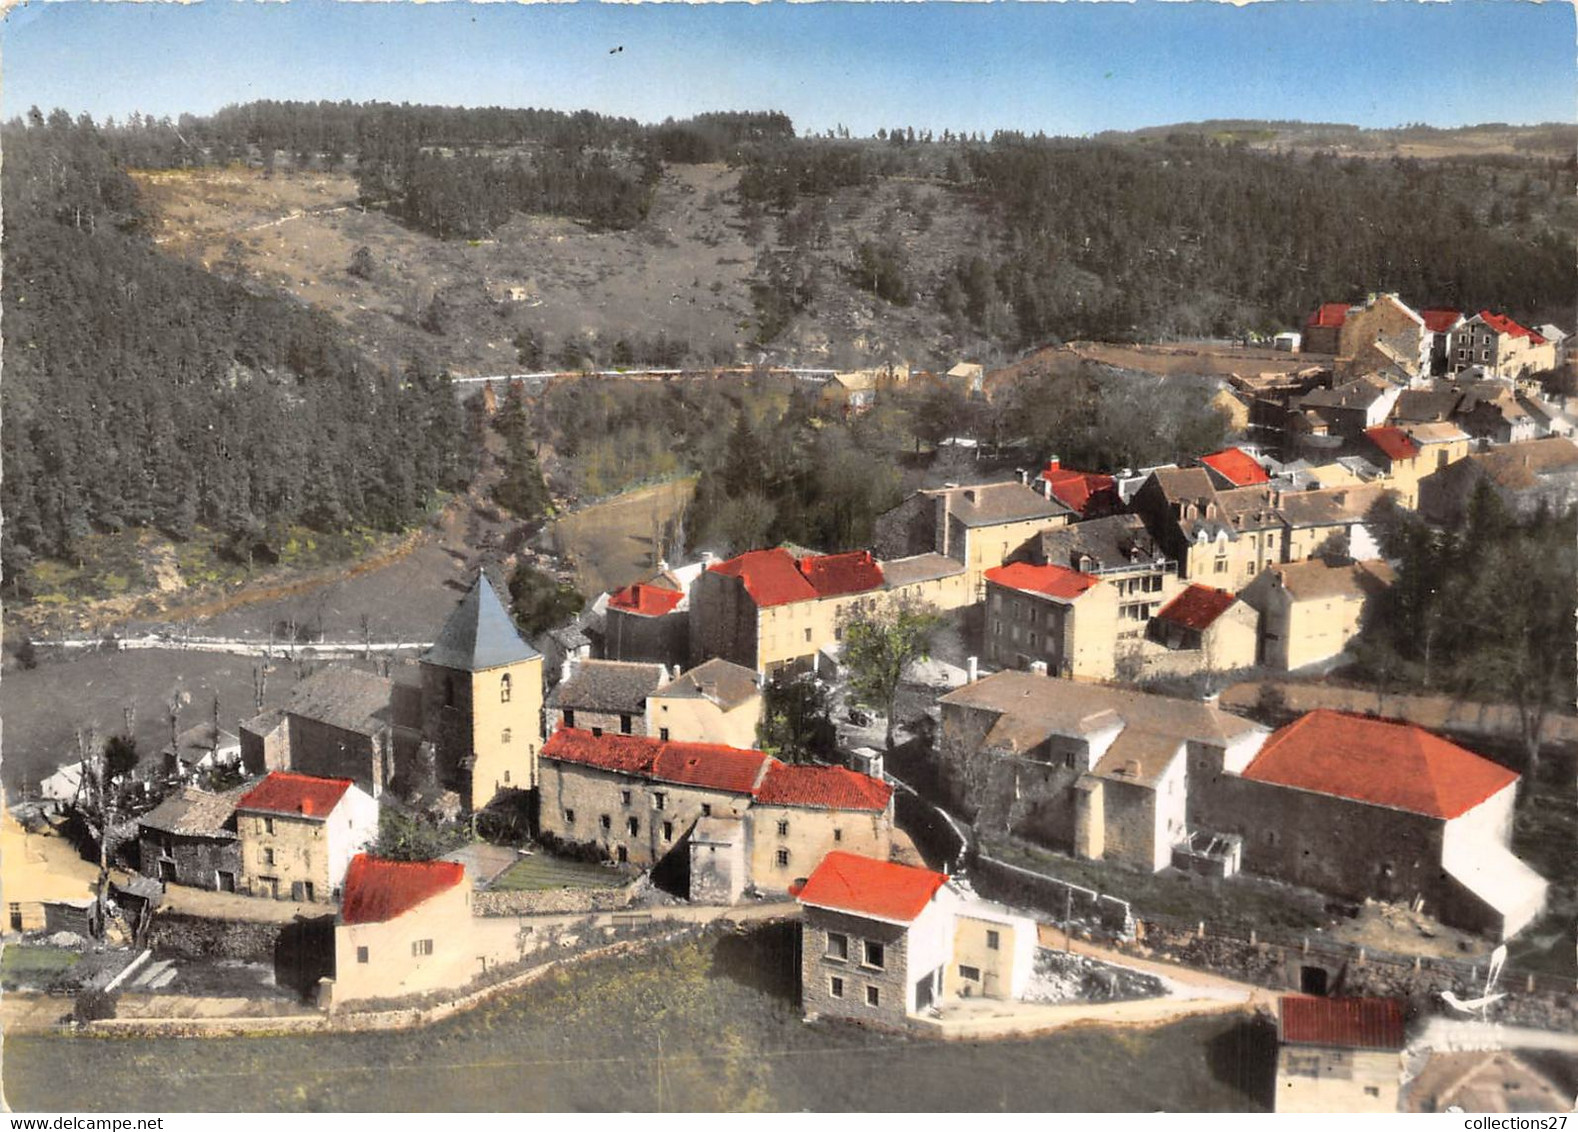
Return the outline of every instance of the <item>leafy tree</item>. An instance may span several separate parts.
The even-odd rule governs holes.
[[[362,245],[357,247],[353,253],[347,271],[352,276],[365,280],[369,280],[373,277],[375,270],[375,264],[372,254],[366,246]]]
[[[776,677],[765,686],[763,717],[758,727],[758,740],[760,748],[787,762],[802,763],[829,759],[836,752],[836,729],[831,716],[831,702],[827,687],[807,674],[796,677]]]
[[[135,737],[127,733],[110,737],[104,744],[104,755],[107,774],[112,781],[120,780],[134,771],[138,765],[139,757]]]
[[[884,709],[887,719],[886,744],[889,751],[894,748],[897,696],[910,664],[929,658],[931,637],[942,624],[942,616],[931,606],[907,600],[876,606],[869,602],[859,603],[851,607],[843,626],[842,660],[849,673],[850,690],[859,700]]]
[[[512,613],[526,635],[533,636],[566,623],[576,616],[584,606],[584,598],[574,588],[531,566],[522,563],[508,579]]]
[[[469,831],[463,823],[439,824],[419,815],[406,812],[386,804],[380,808],[378,837],[373,850],[376,856],[399,861],[424,861],[433,860],[469,842]]]
[[[545,357],[545,349],[541,337],[531,328],[524,328],[514,336],[513,343],[517,351],[518,363],[528,371],[533,372],[541,370]]]

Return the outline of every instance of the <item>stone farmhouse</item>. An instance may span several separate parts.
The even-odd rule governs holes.
[[[746,747],[755,746],[763,705],[759,676],[754,670],[716,658],[671,678],[662,665],[602,660],[584,660],[572,667],[568,677],[555,687],[548,700],[548,725],[550,733],[562,726],[601,733],[647,735],[659,738]]]
[[[138,820],[139,871],[144,875],[164,882],[217,891],[236,892],[241,874],[241,842],[236,828],[235,807],[247,788],[242,786],[219,794],[184,786]]]
[[[1117,588],[1099,578],[1061,566],[1012,563],[986,571],[986,612],[983,622],[983,654],[989,664],[1022,668],[1039,667],[1062,676],[1101,679],[1114,678],[1119,609]]]
[[[317,778],[285,772],[272,772],[235,802],[235,823],[241,846],[241,875],[243,890],[253,895],[302,902],[325,902],[338,900],[343,879],[353,857],[378,839],[379,803],[349,780]]]
[[[1166,557],[1138,515],[1122,513],[1046,529],[1030,542],[1024,556],[1033,564],[1061,566],[1103,579],[1116,589],[1118,596],[1118,636],[1120,640],[1142,638],[1147,621],[1179,591],[1176,563]]]
[[[1026,918],[961,893],[940,873],[841,851],[829,853],[795,894],[802,907],[801,954],[801,1005],[807,1018],[834,1018],[893,1028],[907,1027],[913,1018],[952,999],[976,997],[1011,999],[1023,996],[1032,973],[1037,936],[1035,924]]]

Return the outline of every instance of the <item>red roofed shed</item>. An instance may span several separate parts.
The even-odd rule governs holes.
[[[1284,995],[1279,1001],[1279,1039],[1284,1044],[1308,1045],[1334,1048],[1391,1051],[1401,1050],[1405,1044],[1404,1019],[1401,1001],[1388,998],[1325,998]]]
[[[353,783],[350,779],[322,778],[286,772],[271,772],[255,787],[242,796],[236,806],[237,810],[310,817],[327,818]]]
[[[929,870],[887,862],[839,851],[828,853],[797,894],[801,904],[899,924],[909,924],[919,916],[946,882],[946,876]]]
[[[392,920],[422,903],[462,883],[466,875],[462,863],[446,861],[397,862],[360,853],[352,861],[345,877],[340,920],[345,924],[377,923]]]
[[[1345,322],[1350,305],[1346,303],[1326,303],[1319,306],[1309,317],[1306,322],[1306,328],[1340,328]]]

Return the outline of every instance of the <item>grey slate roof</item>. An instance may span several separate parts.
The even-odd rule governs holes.
[[[458,670],[472,672],[530,659],[541,656],[520,635],[492,584],[485,574],[479,573],[477,580],[445,623],[434,644],[421,658],[423,662]]]
[[[665,670],[661,664],[599,660],[587,660],[582,662],[550,693],[548,707],[611,713],[641,714],[645,712],[646,697],[664,684]]]
[[[254,784],[249,784],[220,794],[215,794],[188,787],[165,799],[153,810],[139,819],[139,827],[180,835],[232,840],[238,835],[225,827],[230,820],[241,796]]]
[[[759,694],[756,671],[719,658],[713,658],[685,672],[661,690],[661,695],[672,697],[696,697],[708,699],[727,711]]]
[[[374,737],[394,722],[392,712],[393,680],[360,670],[336,665],[323,669],[297,684],[285,706],[286,713],[327,724],[340,729]]]

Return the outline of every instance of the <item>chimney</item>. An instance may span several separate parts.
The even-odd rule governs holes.
[[[967,662],[967,682],[972,684],[977,681],[979,677],[978,668],[978,658],[975,656],[969,656]]]
[[[1043,479],[1041,482],[1041,493],[1049,502],[1053,496],[1052,484],[1049,480]]]
[[[1047,467],[1049,471],[1055,471],[1060,470],[1060,457],[1054,453],[1049,459]]]
[[[966,500],[967,501],[973,504],[977,502],[977,493],[974,488],[964,489],[963,495]]]
[[[306,816],[312,816],[314,812],[313,800],[309,797],[304,797],[300,800],[299,807],[299,812]]]

